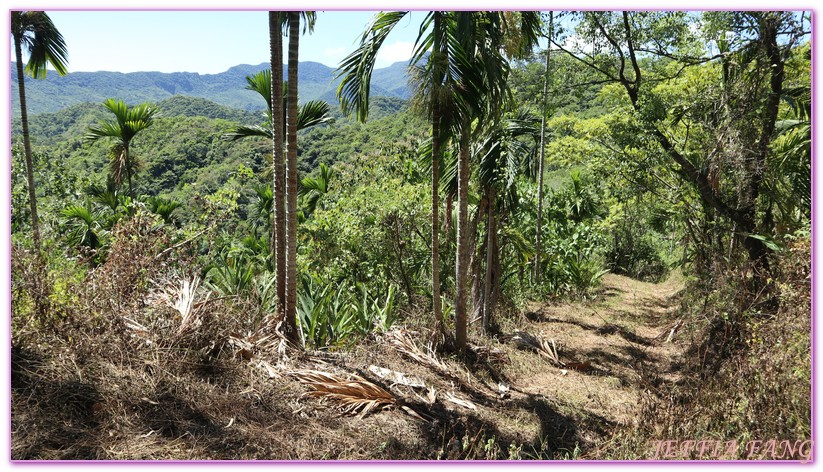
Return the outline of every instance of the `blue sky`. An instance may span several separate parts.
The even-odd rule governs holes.
[[[218,73],[238,64],[258,64],[269,60],[268,15],[265,11],[66,11],[46,10],[63,35],[69,50],[70,72],[100,70],[124,72],[144,71]],[[335,68],[355,47],[360,35],[374,13],[365,11],[318,11],[314,34],[302,36],[300,42],[300,61],[316,61]],[[409,18],[403,20],[387,39],[378,58],[377,67],[385,67],[396,61],[408,61],[424,12],[411,12]]]

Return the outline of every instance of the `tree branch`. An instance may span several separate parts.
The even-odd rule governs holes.
[[[598,66],[593,62],[588,61],[578,56],[574,53],[566,49],[556,41],[552,40],[551,43],[558,47],[559,50],[565,53],[571,57],[581,62],[587,66],[599,72],[610,79],[614,82],[619,82],[620,80],[616,77]]]

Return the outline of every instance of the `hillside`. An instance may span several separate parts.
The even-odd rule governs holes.
[[[68,141],[79,140],[86,132],[89,126],[110,117],[110,113],[99,103],[78,103],[58,111],[39,114],[31,117],[29,123],[32,140],[34,145],[45,146],[51,146]],[[201,117],[211,119],[221,119],[240,124],[251,124],[260,121],[260,112],[239,110],[220,105],[212,101],[206,99],[181,95],[176,95],[156,103],[162,117],[166,118],[181,117]],[[19,118],[15,118],[12,123],[12,136],[20,136],[21,127]]]
[[[199,358],[165,340],[178,337],[144,319],[145,331],[130,330],[137,342],[127,344],[128,354],[112,358],[104,354],[106,345],[119,343],[103,337],[86,339],[82,348],[88,357],[74,364],[75,352],[61,342],[54,349],[63,355],[22,347],[12,351],[13,400],[15,418],[14,459],[185,459],[189,457],[216,459],[362,459],[593,459],[608,445],[609,430],[638,416],[646,383],[643,376],[650,374],[678,378],[676,362],[685,344],[664,341],[682,281],[674,278],[664,284],[646,284],[614,275],[605,280],[603,295],[595,305],[571,304],[537,306],[529,317],[506,320],[507,328],[532,333],[547,332],[560,343],[560,366],[550,361],[543,351],[521,343],[515,335],[482,347],[489,353],[464,366],[457,359],[423,353],[409,331],[398,328],[365,342],[363,348],[351,353],[311,351],[278,359],[273,342],[255,341],[260,333],[242,339],[229,334],[228,326],[215,327],[212,333],[222,354],[212,358]],[[332,396],[312,395],[323,386],[314,381],[320,373],[331,379],[356,379],[340,386],[341,394],[355,399],[360,385],[383,389],[389,400],[378,404],[373,414],[356,417],[339,414]],[[35,431],[20,427],[24,422],[50,425]],[[37,408],[27,406],[28,400],[37,397]],[[646,313],[646,304],[654,305],[653,315]],[[644,452],[653,456],[653,442]]]
[[[30,115],[57,111],[79,103],[90,102],[100,102],[111,97],[117,97],[131,104],[146,101],[159,101],[177,95],[206,98],[224,106],[244,110],[258,110],[262,108],[259,98],[254,92],[245,89],[246,84],[245,77],[268,68],[268,62],[255,65],[237,65],[220,74],[142,72],[126,73],[101,71],[97,72],[74,72],[62,77],[52,72],[43,80],[26,80],[26,86],[28,110]],[[299,93],[302,101],[322,99],[336,106],[335,91],[340,80],[334,78],[335,70],[322,64],[308,61],[299,64]],[[372,95],[405,98],[410,97],[407,85],[406,62],[398,62],[388,67],[375,70],[372,85]],[[10,68],[12,108],[14,116],[19,115],[19,103],[15,62]],[[288,72],[284,65],[284,79]]]
[[[265,173],[272,143],[260,137],[233,142],[222,139],[223,135],[235,126],[260,124],[263,119],[260,112],[232,109],[202,98],[178,95],[158,102],[157,124],[139,135],[133,142],[133,151],[140,161],[138,176],[140,194],[169,196],[190,207],[197,198],[217,191],[242,166],[258,174]],[[331,165],[362,153],[373,153],[394,143],[422,133],[424,126],[420,117],[408,111],[406,100],[388,97],[374,97],[370,106],[370,117],[367,123],[358,123],[345,118],[336,107],[330,111],[335,124],[302,131],[298,147],[299,169],[302,175],[312,172],[320,163]],[[66,173],[64,187],[77,189],[80,193],[88,183],[104,183],[109,156],[109,144],[105,142],[89,143],[82,139],[91,125],[110,118],[110,114],[100,103],[80,103],[59,111],[31,116],[29,123],[32,145],[38,156],[63,170],[42,170],[42,180],[50,180],[54,174]],[[46,206],[55,205],[58,210],[66,203],[51,199],[46,190],[39,203]],[[21,126],[19,118],[12,121],[12,135],[16,144],[19,140]],[[181,222],[188,222],[197,216],[196,212],[178,212]],[[14,212],[16,216],[22,209],[18,206]],[[253,191],[248,187],[244,193],[248,194]]]
[[[331,460],[376,459],[813,460],[812,279],[812,96],[811,12],[574,12],[446,11],[424,16],[417,43],[436,52],[409,74],[411,89],[427,92],[405,99],[407,71],[400,67],[376,71],[364,123],[310,97],[334,99],[332,71],[314,62],[301,66],[301,98],[287,97],[265,114],[266,99],[243,89],[246,77],[266,65],[239,65],[221,74],[78,74],[35,83],[34,100],[56,110],[30,114],[31,147],[24,143],[21,119],[12,115],[10,153],[10,343],[11,460]],[[390,26],[407,22],[402,11],[377,16],[358,50],[375,59]],[[18,43],[22,24],[55,39],[45,12],[10,12]],[[317,32],[336,47],[341,33],[330,28]],[[345,79],[368,80],[360,66]],[[540,50],[537,37],[563,47]],[[121,99],[151,103],[127,106]]]

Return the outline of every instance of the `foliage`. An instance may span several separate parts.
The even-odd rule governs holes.
[[[369,159],[362,159],[337,168],[336,175],[340,182],[324,198],[324,204],[316,209],[311,218],[299,227],[299,263],[301,270],[332,281],[346,281],[350,284],[364,283],[371,291],[382,290],[381,285],[386,282],[402,287],[407,302],[426,290],[427,283],[429,235],[423,232],[428,216],[424,209],[427,196],[425,187],[406,181],[403,176],[406,166],[388,156],[374,156]]]
[[[376,330],[387,331],[397,320],[397,287],[390,284],[385,290],[374,294],[363,284],[349,286],[344,283],[337,285],[318,278],[304,275],[298,291],[298,299],[297,310],[304,343],[315,348],[324,348],[337,346],[353,342],[356,336],[364,336]]]
[[[139,167],[136,157],[130,150],[131,141],[137,134],[146,129],[153,123],[157,109],[154,105],[146,103],[130,107],[121,100],[109,99],[103,102],[104,107],[115,115],[115,120],[103,121],[89,127],[85,138],[88,142],[92,142],[103,139],[113,138],[114,142],[109,152],[110,161],[109,172],[109,178],[118,189],[126,181],[129,186],[129,193],[133,195],[132,176]]]

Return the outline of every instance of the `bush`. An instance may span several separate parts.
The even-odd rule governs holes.
[[[608,268],[614,273],[626,275],[633,278],[649,282],[658,282],[665,278],[669,270],[661,255],[655,239],[652,234],[638,231],[641,225],[620,224],[613,230],[611,243],[605,253],[605,257]]]
[[[347,343],[357,336],[364,336],[375,330],[387,331],[396,322],[397,288],[389,283],[385,293],[371,293],[365,284],[357,284],[354,288],[343,284],[332,284],[315,277],[304,275],[298,295],[298,316],[305,343],[316,348],[324,348]]]

